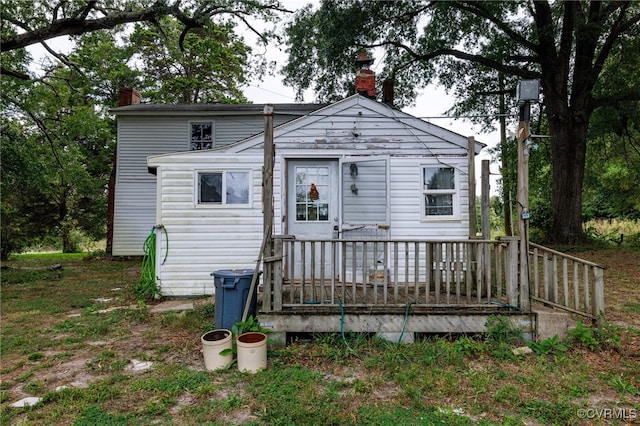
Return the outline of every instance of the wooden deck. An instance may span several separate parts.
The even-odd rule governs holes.
[[[604,310],[602,267],[535,245],[529,253],[531,273],[522,277],[519,271],[519,239],[515,237],[493,240],[430,241],[424,240],[299,240],[285,236],[275,238],[272,251],[265,257],[262,291],[260,297],[260,319],[283,331],[336,331],[347,327],[361,331],[398,330],[408,327],[414,331],[436,331],[481,332],[489,315],[511,315],[518,322],[532,329],[532,300],[595,320],[602,317]]]

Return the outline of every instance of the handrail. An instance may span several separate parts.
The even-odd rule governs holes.
[[[605,309],[604,294],[604,267],[595,263],[566,254],[531,242],[529,254],[531,259],[530,273],[532,277],[532,299],[549,306],[561,309],[599,321],[603,318]]]
[[[535,243],[529,242],[529,248],[535,248],[542,249],[550,253],[567,258],[568,259],[584,264],[595,267],[606,269],[606,267],[587,260],[583,259],[564,253],[555,250]]]
[[[528,299],[523,301],[517,270],[517,238],[498,240],[472,239],[450,239],[348,238],[295,238],[291,236],[274,236],[275,251],[273,258],[264,266],[271,271],[264,276],[273,277],[274,282],[264,287],[269,291],[266,308],[277,313],[284,307],[300,306],[312,309],[313,306],[335,306],[338,302],[348,307],[365,306],[378,307],[403,305],[410,302],[425,306],[510,306],[529,311]]]

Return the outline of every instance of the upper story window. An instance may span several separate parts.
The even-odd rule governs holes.
[[[198,150],[211,149],[213,146],[213,122],[192,122],[191,125],[190,150]]]
[[[250,173],[247,171],[221,171],[219,172],[199,172],[197,180],[198,190],[198,204],[237,205],[249,205],[250,179]]]
[[[455,169],[452,167],[423,167],[422,191],[423,195],[423,209],[424,217],[428,218],[451,218],[457,215],[458,208],[457,204],[456,181]]]

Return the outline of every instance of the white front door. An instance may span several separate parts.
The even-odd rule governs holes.
[[[288,233],[295,236],[297,240],[310,239],[330,239],[335,237],[334,231],[339,225],[339,195],[338,160],[295,159],[288,161],[288,181],[287,185],[288,199]],[[304,261],[305,276],[309,277],[310,266],[310,253],[307,252]],[[331,271],[331,257],[328,251],[325,255],[325,271]],[[320,267],[320,253],[315,253],[316,260],[315,265],[316,275],[319,276]],[[296,259],[294,267],[296,276],[302,270],[301,259]],[[327,250],[330,250],[330,245],[326,244]]]
[[[289,218],[288,233],[296,236],[296,238],[325,239],[333,237],[334,226],[339,224],[339,208],[338,199],[339,195],[338,166],[338,160],[289,160],[288,165],[288,210],[287,217]]]

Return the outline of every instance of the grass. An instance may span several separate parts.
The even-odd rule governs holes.
[[[199,336],[212,327],[214,312],[210,303],[198,303],[194,310],[184,313],[151,314],[149,305],[138,303],[129,288],[139,277],[139,264],[136,260],[115,261],[110,259],[46,254],[18,256],[6,263],[2,275],[2,344],[0,348],[0,424],[49,425],[232,424],[265,425],[434,425],[609,424],[605,417],[581,418],[579,410],[621,410],[629,423],[640,411],[640,329],[609,323],[601,331],[584,327],[562,342],[555,340],[541,343],[538,354],[514,356],[510,349],[521,344],[506,322],[494,317],[487,336],[430,337],[402,346],[365,334],[346,332],[346,343],[339,334],[320,334],[269,353],[269,369],[253,375],[231,370],[206,372],[200,350]],[[603,249],[580,252],[593,260],[607,265],[607,312],[632,324],[640,323],[637,294],[637,252],[620,249]],[[43,397],[35,407],[15,408],[10,404],[26,396]],[[151,368],[141,372],[130,369],[132,360],[153,362]],[[56,263],[63,268],[49,270]]]
[[[589,220],[584,225],[585,230],[589,236],[596,240],[618,246],[629,246],[637,248],[640,247],[640,220],[627,220],[613,219],[607,220],[605,219]]]

